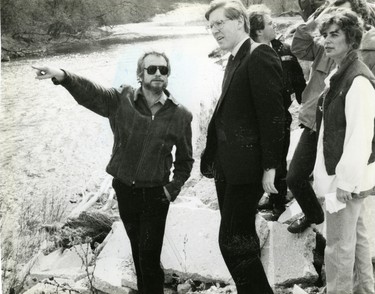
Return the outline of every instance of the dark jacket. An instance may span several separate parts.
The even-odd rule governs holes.
[[[324,121],[323,150],[326,168],[328,175],[334,175],[336,167],[343,153],[344,144],[346,129],[345,106],[345,99],[355,77],[359,76],[363,76],[369,80],[375,88],[375,77],[364,63],[361,62],[358,58],[357,52],[352,51],[347,57],[336,73],[331,77],[329,90],[323,93],[318,102],[317,113],[317,129],[319,133],[322,117]],[[368,163],[371,163],[375,161],[375,128],[374,131],[374,137],[372,141],[372,153],[369,159]]]
[[[272,48],[276,51],[281,60],[283,72],[283,82],[284,86],[283,90],[284,106],[287,110],[291,103],[291,96],[294,92],[298,103],[302,103],[301,102],[302,93],[306,86],[306,82],[305,80],[303,71],[298,61],[296,56],[291,53],[290,45],[284,43],[277,39],[271,41]]]
[[[109,118],[110,125],[114,136],[114,142],[111,159],[107,167],[107,172],[128,185],[134,185],[138,187],[146,187],[165,186],[174,200],[180,191],[182,186],[190,175],[193,163],[191,138],[192,134],[191,129],[192,114],[185,108],[176,102],[168,91],[164,92],[169,97],[161,109],[153,116],[146,103],[141,90],[127,85],[121,86],[120,90],[113,88],[104,88],[82,77],[66,72],[66,77],[61,83],[71,94],[78,103],[100,115]],[[176,156],[174,164],[173,181],[169,181],[170,171],[172,164],[172,147],[176,145]],[[140,99],[133,100],[137,95],[141,95]]]
[[[228,72],[228,76],[223,85],[222,93],[208,127],[206,148],[202,156],[203,166],[207,166],[214,161],[216,154],[219,159],[227,182],[233,184],[245,184],[260,181],[262,177],[264,169],[277,168],[280,163],[283,143],[284,125],[284,111],[281,91],[283,86],[282,81],[282,70],[279,58],[273,49],[266,45],[260,45],[250,54],[250,40],[247,40],[240,48],[234,59],[232,70]]]

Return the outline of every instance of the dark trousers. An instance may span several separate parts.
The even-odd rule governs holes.
[[[280,166],[276,171],[275,180],[275,187],[279,193],[277,194],[270,194],[270,200],[274,207],[276,209],[281,211],[285,209],[287,190],[286,175],[287,177],[287,158],[290,142],[290,127],[292,119],[289,111],[287,111],[286,118],[286,122],[284,130],[284,142],[282,147],[283,149],[282,154],[282,158]]]
[[[164,273],[160,264],[160,257],[162,248],[166,219],[170,203],[166,197],[162,186],[150,188],[137,188],[128,186],[124,184],[117,179],[113,179],[113,187],[116,192],[118,203],[120,216],[124,225],[131,244],[132,252],[137,278],[138,293],[145,294],[164,294]]]
[[[315,164],[317,149],[317,136],[316,132],[308,128],[304,128],[292,159],[287,176],[287,185],[297,201],[305,215],[307,219],[314,223],[321,223],[324,219],[324,213],[320,204],[310,183],[310,177]]]
[[[255,216],[257,212],[257,206],[263,192],[261,183],[240,185],[231,185],[221,178],[215,180],[216,187],[221,215],[221,221],[219,235],[219,244],[222,255],[227,266],[236,285],[238,294],[268,294],[273,292],[269,284],[260,259],[260,252],[259,239],[256,232],[255,223]]]

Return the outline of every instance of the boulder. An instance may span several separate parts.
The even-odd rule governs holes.
[[[205,282],[219,281],[226,283],[233,283],[221,255],[218,243],[218,235],[220,220],[220,214],[218,210],[211,209],[198,199],[190,197],[180,197],[171,205],[168,216],[161,260],[167,277],[173,274],[179,276],[181,280],[196,279]],[[276,222],[267,222],[258,215],[256,221],[257,230],[262,248],[262,261],[272,286],[284,286],[296,283],[312,284],[318,277],[313,265],[313,250],[315,246],[315,233],[309,228],[305,233],[297,235],[290,234],[286,229],[287,226]],[[95,283],[95,287],[106,293],[128,293],[129,289],[124,290],[125,286],[132,289],[136,289],[136,279],[132,262],[130,244],[124,228],[121,222],[115,222],[110,233],[105,241],[105,245],[97,259],[97,264],[95,272],[95,280],[102,284]]]
[[[297,285],[294,285],[293,289],[293,293],[291,294],[309,294]]]
[[[282,213],[278,219],[278,222],[283,223],[289,223],[300,216],[302,216],[302,211],[297,201],[296,200],[292,200],[292,201],[283,213]]]
[[[83,245],[77,245],[69,249],[64,250],[61,248],[47,255],[39,254],[30,270],[30,276],[38,279],[42,279],[51,277],[58,278],[74,280],[80,279],[86,276],[85,268],[85,264],[83,262],[81,257],[86,257],[89,264],[93,257],[91,250],[86,250],[86,244]]]
[[[271,285],[278,286],[288,287],[294,284],[312,284],[318,279],[318,275],[313,265],[314,258],[313,251],[316,245],[316,235],[310,227],[301,234],[292,234],[287,231],[287,225],[276,222],[267,222],[270,229],[270,234],[265,245],[262,250],[262,262],[268,278]]]
[[[40,281],[35,285],[29,289],[22,293],[27,294],[38,294],[42,293],[46,294],[75,293],[88,294],[92,293],[88,288],[88,284],[86,278],[76,282],[72,280],[62,279],[56,279],[44,279]]]
[[[105,293],[116,294],[126,294],[137,293],[133,291],[137,289],[135,277],[130,275],[131,269],[126,267],[125,260],[117,258],[106,258],[98,261],[95,271],[94,280],[94,287],[99,290]],[[122,284],[123,277],[125,274],[127,284],[124,287]],[[132,288],[126,286],[128,285]]]
[[[132,259],[130,243],[123,225],[121,221],[113,223],[111,232],[107,236],[103,243],[105,244],[97,258],[95,271],[94,274],[94,287],[106,293],[123,294],[131,293],[131,289],[137,289],[133,263]]]
[[[220,253],[218,242],[218,236],[220,221],[220,211],[204,207],[203,203],[198,204],[196,199],[192,198],[192,202],[182,202],[171,205],[168,215],[165,234],[162,255],[162,263],[164,268],[167,273],[176,273],[180,276],[196,279],[203,281],[214,281],[218,280],[228,282],[231,278]]]

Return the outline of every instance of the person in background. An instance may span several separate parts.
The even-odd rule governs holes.
[[[319,27],[324,40],[324,48],[326,56],[334,60],[336,67],[326,79],[326,87],[318,102],[317,115],[317,126],[318,138],[317,157],[314,170],[314,187],[317,195],[328,197],[331,193],[339,202],[346,203],[345,207],[336,212],[327,211],[326,216],[327,229],[326,234],[325,265],[327,289],[327,294],[358,293],[374,294],[374,283],[373,270],[370,252],[370,246],[364,221],[364,197],[374,191],[375,185],[375,77],[366,65],[359,60],[357,50],[360,46],[362,36],[363,26],[356,14],[347,9],[328,10]]]
[[[302,95],[302,101],[299,116],[299,121],[303,131],[300,138],[289,167],[287,175],[287,185],[303,211],[304,215],[292,223],[288,226],[288,231],[292,233],[301,233],[312,224],[321,224],[324,220],[324,213],[320,204],[311,185],[311,175],[315,164],[317,140],[316,133],[316,107],[319,95],[325,87],[324,80],[335,66],[334,61],[324,53],[324,49],[317,38],[314,38],[314,33],[317,27],[317,23],[326,13],[331,7],[342,7],[350,9],[365,21],[365,30],[359,54],[369,68],[375,70],[375,37],[373,25],[374,19],[370,17],[368,3],[364,0],[335,0],[333,1],[328,1],[311,15],[307,22],[298,26],[292,41],[291,48],[292,53],[302,60],[312,61],[310,77],[306,87]]]
[[[164,274],[160,264],[160,260],[166,220],[170,202],[175,200],[185,182],[189,177],[193,165],[192,150],[192,134],[191,127],[192,115],[187,109],[177,102],[170,92],[166,89],[171,69],[168,57],[163,52],[151,51],[145,53],[139,58],[137,66],[137,77],[141,85],[138,89],[128,85],[122,85],[119,90],[114,88],[105,88],[71,72],[45,66],[35,66],[38,80],[52,79],[55,84],[60,84],[65,87],[79,104],[100,115],[108,118],[114,137],[114,144],[111,158],[106,170],[114,177],[112,184],[117,196],[120,216],[130,240],[137,279],[138,293],[147,294],[164,294]],[[174,165],[173,180],[169,180],[171,166]],[[176,154],[174,163],[172,157],[172,149],[175,145]]]
[[[251,5],[248,10],[250,26],[250,37],[256,42],[266,44],[272,47],[276,52],[281,60],[283,71],[283,86],[282,93],[284,105],[286,122],[284,130],[285,132],[285,137],[282,156],[282,161],[280,166],[276,171],[275,186],[278,191],[278,194],[271,193],[264,201],[260,201],[258,208],[262,210],[269,209],[270,213],[265,211],[261,211],[261,215],[267,220],[276,221],[285,209],[287,190],[286,178],[287,172],[287,157],[290,141],[290,128],[292,120],[292,116],[288,110],[293,100],[292,94],[300,104],[301,99],[301,95],[306,85],[304,77],[303,71],[296,57],[291,53],[289,45],[280,41],[276,36],[275,25],[271,16],[271,10],[264,4],[258,5]]]
[[[234,281],[239,294],[268,294],[273,293],[260,259],[260,248],[255,226],[255,219],[258,203],[264,192],[271,193],[278,193],[274,184],[276,170],[281,162],[282,150],[278,147],[284,144],[284,134],[285,114],[281,92],[283,87],[281,62],[273,49],[263,44],[255,45],[249,38],[249,24],[246,10],[240,0],[214,0],[210,4],[205,16],[209,23],[209,28],[221,49],[231,53],[224,75],[221,95],[208,126],[206,147],[201,158],[201,173],[208,177],[214,177],[221,216],[219,239],[219,245],[225,262]]]

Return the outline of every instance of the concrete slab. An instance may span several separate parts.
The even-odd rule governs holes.
[[[271,285],[284,286],[288,287],[297,284],[310,283],[318,278],[318,275],[313,265],[313,249],[315,248],[316,236],[312,229],[308,228],[303,234],[292,234],[287,231],[287,225],[276,222],[268,222],[270,229],[270,235],[262,251],[262,262]]]
[[[86,276],[85,270],[85,266],[81,258],[87,254],[88,261],[90,262],[93,256],[91,249],[87,252],[85,248],[86,245],[78,245],[68,249],[59,249],[47,255],[39,254],[33,266],[30,271],[30,275],[39,279],[40,280],[44,278],[55,277],[53,278],[75,279],[75,280],[80,279]]]

